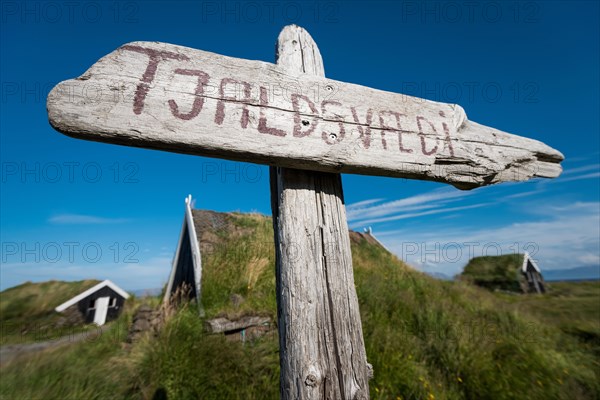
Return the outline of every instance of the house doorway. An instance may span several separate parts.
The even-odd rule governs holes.
[[[94,306],[95,306],[94,323],[100,326],[105,325],[108,308],[110,297],[106,297],[101,297],[96,299]]]

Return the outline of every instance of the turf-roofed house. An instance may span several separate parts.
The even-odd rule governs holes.
[[[228,229],[235,229],[230,222],[230,215],[207,210],[193,209],[192,195],[189,195],[185,200],[185,209],[182,227],[171,270],[164,295],[163,302],[168,303],[185,299],[197,301],[200,316],[204,317],[205,313],[202,303],[202,254],[206,255],[212,253],[218,245],[220,235],[236,235]],[[262,315],[244,315],[229,319],[222,316],[206,320],[206,326],[208,331],[215,334],[224,334],[227,339],[234,341],[246,341],[263,335],[272,328],[270,318]],[[240,301],[241,296],[234,295],[231,299],[233,303]]]
[[[62,304],[56,307],[55,311],[62,313],[69,319],[76,319],[86,323],[94,323],[100,326],[118,317],[123,308],[125,301],[129,296],[129,294],[109,280],[105,280],[75,296]]]
[[[164,301],[169,302],[178,289],[185,288],[186,294],[191,299],[196,299],[199,305],[201,304],[201,276],[202,270],[200,250],[198,237],[196,231],[194,216],[192,210],[192,198],[190,194],[185,200],[185,209],[183,222],[181,232],[164,296]]]
[[[492,290],[506,291],[520,293],[534,293],[541,294],[546,293],[547,287],[540,268],[534,259],[527,253],[523,254],[510,254],[495,256],[485,256],[472,258],[462,271],[460,278],[471,282],[479,286]]]

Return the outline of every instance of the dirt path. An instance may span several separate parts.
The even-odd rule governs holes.
[[[100,335],[101,335],[110,329],[110,325],[106,325],[92,330],[81,332],[46,341],[38,341],[30,343],[16,344],[11,344],[0,347],[0,366],[4,366],[9,361],[21,355],[35,352],[57,347],[68,344],[76,343],[85,340],[95,340]]]

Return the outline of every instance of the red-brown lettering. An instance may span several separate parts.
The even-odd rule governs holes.
[[[189,60],[188,56],[176,53],[151,49],[133,45],[126,45],[121,47],[121,49],[132,51],[145,54],[150,58],[146,69],[136,89],[134,100],[133,110],[135,114],[140,115],[144,107],[144,102],[150,88],[150,84],[154,80],[159,62],[163,60],[170,59],[185,61]]]
[[[358,128],[360,134],[360,138],[363,142],[363,146],[367,149],[370,147],[371,137],[371,129],[372,117],[373,113],[372,109],[368,109],[366,119],[366,126],[364,129],[358,117],[355,107],[351,107],[351,109],[354,121],[357,125],[357,130]]]
[[[426,150],[425,134],[423,130],[423,127],[421,121],[423,121],[427,122],[433,131],[433,132],[437,133],[437,131],[432,123],[424,117],[420,116],[417,116],[417,122],[421,144],[421,149],[423,154],[426,155],[431,155],[436,153],[438,148],[437,139],[436,140],[436,145],[429,151]]]
[[[338,114],[334,114],[334,119],[338,120],[339,130],[338,134],[331,132],[322,131],[322,138],[326,143],[332,145],[341,142],[345,136],[345,130],[343,122],[343,118]],[[323,117],[325,118],[326,110],[326,105],[343,106],[338,101],[327,100],[322,102],[321,106],[322,112]]]
[[[278,136],[286,136],[286,132],[280,129],[272,127],[267,127],[267,120],[264,114],[264,107],[268,107],[268,94],[266,88],[260,87],[260,104],[261,106],[260,110],[260,114],[258,126],[258,130],[260,133],[264,133],[273,135]]]
[[[414,151],[411,149],[404,149],[402,141],[402,128],[400,118],[402,116],[406,117],[407,115],[392,111],[382,111],[379,116],[381,129],[382,129],[381,136],[382,134],[382,144],[385,150],[387,148],[387,144],[385,138],[385,131],[387,130],[398,131],[398,138],[399,148],[400,152],[407,153],[411,153]],[[383,116],[386,115],[391,115],[395,117],[397,126],[396,128],[386,125]]]
[[[318,123],[317,117],[313,117],[312,122],[313,123],[309,122],[307,118],[302,118],[300,109],[299,100],[302,99],[309,107],[312,113],[318,115],[318,111],[315,106],[313,102],[306,96],[293,93],[291,95],[292,105],[295,113],[294,116],[294,122],[293,137],[304,137],[310,135],[315,129]],[[302,126],[309,126],[305,131],[302,131]]]
[[[449,129],[446,123],[444,121],[442,124],[445,134],[445,139],[446,147],[449,149],[450,155],[454,157],[454,152],[452,142],[450,135]]]
[[[236,101],[237,99],[236,95],[238,90],[238,85],[243,86],[243,95],[242,102],[251,101],[251,86],[249,83],[229,78],[225,78],[221,80],[219,94],[220,99],[217,103],[215,118],[215,123],[219,125],[223,123],[225,115],[225,100],[231,100]],[[247,128],[249,121],[249,112],[247,104],[243,103],[242,112],[240,123],[242,128]],[[234,84],[234,94],[231,96],[225,94],[226,85]]]
[[[204,72],[199,70],[177,69],[174,72],[178,74],[192,76],[196,76],[198,79],[195,91],[195,96],[191,111],[188,113],[181,113],[177,104],[173,99],[168,101],[171,111],[174,116],[183,120],[190,120],[198,115],[202,109],[204,101],[203,93],[204,89],[204,85],[208,84],[209,76]]]

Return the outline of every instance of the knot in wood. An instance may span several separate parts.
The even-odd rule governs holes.
[[[310,373],[312,374],[308,374],[305,380],[305,384],[310,387],[314,387],[317,383],[317,378],[314,374]]]
[[[367,396],[363,390],[358,390],[360,391],[357,391],[353,399],[354,400],[369,400]]]

